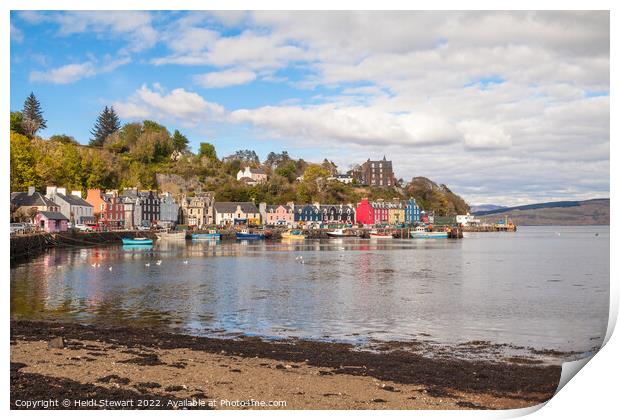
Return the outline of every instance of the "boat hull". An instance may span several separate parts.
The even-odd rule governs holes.
[[[370,234],[370,239],[388,240],[394,239],[393,238],[393,236],[391,235],[376,235]]]
[[[414,239],[437,239],[448,238],[448,233],[446,232],[412,232],[411,234],[411,238]]]
[[[236,238],[242,240],[260,240],[265,238],[266,237],[262,234],[258,234],[240,233],[236,233]]]
[[[143,239],[123,238],[122,237],[122,241],[123,245],[151,245],[153,244],[153,240],[147,238]]]
[[[172,233],[169,233],[157,234],[157,236],[159,240],[185,240],[186,236],[186,232],[176,232]]]
[[[220,240],[222,236],[218,233],[208,233],[206,234],[192,234],[192,240]]]

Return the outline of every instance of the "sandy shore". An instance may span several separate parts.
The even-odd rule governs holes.
[[[11,408],[25,408],[36,401],[52,401],[50,408],[146,408],[189,408],[214,409],[263,408],[307,409],[494,409],[525,407],[541,403],[552,396],[560,377],[560,367],[466,361],[440,358],[430,359],[402,351],[380,353],[357,350],[345,344],[304,341],[266,342],[256,338],[230,339],[203,338],[171,334],[140,328],[103,328],[75,325],[25,321],[11,321]],[[67,407],[61,404],[66,399],[70,401]],[[61,337],[64,345],[58,345]]]

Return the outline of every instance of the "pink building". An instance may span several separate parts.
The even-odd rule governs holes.
[[[68,228],[68,219],[64,215],[59,212],[41,211],[34,217],[34,222],[38,229],[49,233],[62,232],[66,232]]]
[[[270,226],[285,225],[292,225],[294,222],[294,211],[292,205],[271,205],[265,207],[264,222],[265,224]]]

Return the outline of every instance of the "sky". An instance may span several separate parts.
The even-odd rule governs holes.
[[[292,157],[319,162],[326,158],[335,162],[342,172],[369,159],[392,159],[396,177],[407,181],[419,175],[447,185],[471,204],[521,205],[535,202],[610,197],[610,35],[609,12],[427,12],[423,11],[373,12],[308,12],[56,11],[52,12],[16,11],[11,12],[11,110],[20,110],[27,95],[33,91],[42,104],[48,127],[40,135],[67,134],[86,144],[98,114],[106,104],[115,108],[123,123],[151,119],[186,134],[194,151],[203,140],[214,144],[220,158],[240,149],[254,149],[263,160],[269,152],[287,150]]]

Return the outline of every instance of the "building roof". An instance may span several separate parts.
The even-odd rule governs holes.
[[[249,168],[249,171],[253,174],[266,174],[266,172],[261,168]]]
[[[48,219],[53,220],[66,220],[68,221],[69,219],[59,212],[41,211],[39,213]]]
[[[221,213],[232,213],[236,211],[239,205],[241,209],[244,213],[259,213],[259,211],[255,204],[251,202],[216,202],[214,205],[215,211]]]
[[[48,206],[46,207],[52,206],[57,207],[58,205],[49,199],[39,192],[34,192],[31,196],[26,192],[15,192],[11,194],[11,203],[18,207],[27,206]]]
[[[289,212],[293,209],[288,205],[277,204],[275,205],[267,205],[266,207],[266,211],[271,212],[273,212],[277,210],[277,208],[282,207],[284,207],[287,212]]]
[[[68,195],[63,194],[59,193],[55,193],[54,195],[64,201],[71,205],[76,206],[94,207],[92,205],[83,199],[75,195],[68,194]]]

